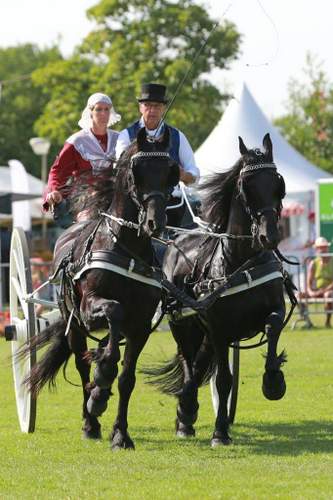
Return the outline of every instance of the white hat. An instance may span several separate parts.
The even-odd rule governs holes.
[[[101,93],[93,93],[88,99],[87,104],[82,113],[81,118],[78,123],[81,128],[85,130],[90,130],[92,124],[91,111],[98,102],[103,102],[111,106],[110,117],[107,126],[109,127],[117,122],[121,119],[121,115],[115,112],[112,102],[111,98],[105,94]]]
[[[315,248],[326,247],[330,246],[330,244],[326,238],[321,236],[316,238],[314,245]]]

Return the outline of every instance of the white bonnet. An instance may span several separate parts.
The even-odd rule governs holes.
[[[88,99],[87,104],[82,113],[81,118],[78,123],[81,128],[85,130],[90,130],[92,124],[91,111],[97,103],[102,102],[107,104],[111,106],[110,116],[108,123],[108,127],[116,123],[121,119],[121,115],[115,112],[112,102],[111,98],[105,94],[97,92],[91,95]]]

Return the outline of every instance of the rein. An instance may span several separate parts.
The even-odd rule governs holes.
[[[183,305],[187,306],[201,314],[206,310],[211,307],[221,294],[226,291],[232,286],[232,282],[236,276],[242,273],[248,278],[248,269],[251,264],[254,265],[258,256],[249,259],[230,275],[215,281],[220,281],[222,283],[205,296],[198,299],[194,299],[185,292],[169,281],[161,274],[160,284],[162,288],[168,292],[174,297]],[[197,231],[178,228],[172,228],[167,226],[167,228],[179,232],[194,234],[198,234],[219,239],[235,239],[239,240],[247,239],[254,240],[256,232],[252,230],[252,235],[235,235],[228,233],[215,233],[208,224],[198,218],[200,223],[201,229]],[[119,242],[117,237],[108,223],[108,226],[114,240],[130,257],[138,262],[148,272],[154,272],[157,270],[145,262],[142,258]],[[101,216],[113,221],[122,226],[139,231],[141,224],[130,221],[124,219],[105,212],[100,212]],[[264,168],[277,169],[273,163],[263,163],[256,165],[247,165],[242,168],[239,175],[241,180],[244,173],[254,173]],[[132,164],[134,165],[136,159],[157,157],[169,158],[169,154],[162,152],[139,152],[132,157]],[[186,203],[189,207],[189,204],[184,187],[183,192]],[[154,239],[168,245],[170,241],[167,242],[159,238]],[[281,261],[281,253],[276,254]],[[274,208],[266,207],[265,211]],[[261,342],[255,346],[261,345],[266,342]],[[194,220],[194,215],[192,211],[190,212]],[[149,193],[151,196],[156,195],[155,191],[153,194]],[[240,188],[243,188],[240,181]],[[288,322],[291,313],[287,319]],[[260,213],[264,212],[261,209]]]

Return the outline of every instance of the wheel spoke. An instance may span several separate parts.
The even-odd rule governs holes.
[[[18,255],[18,249],[14,249],[12,252],[12,255],[14,259],[15,264],[16,274],[20,273],[19,272],[19,270],[22,264],[22,256],[20,255]],[[21,258],[21,259],[19,258],[20,256]]]
[[[11,277],[11,282],[14,288],[21,307],[23,311],[25,318],[27,318],[28,314],[28,306],[22,291],[19,281],[15,277]]]

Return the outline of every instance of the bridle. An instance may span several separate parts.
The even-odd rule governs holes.
[[[240,171],[238,179],[238,195],[242,202],[246,213],[250,216],[251,222],[251,232],[253,237],[258,236],[260,220],[263,215],[267,213],[271,213],[276,214],[278,220],[281,213],[282,205],[281,200],[278,208],[271,206],[266,206],[256,210],[250,207],[244,188],[244,177],[247,175],[254,175],[264,169],[269,169],[274,170],[274,173],[278,178],[282,186],[280,198],[282,199],[285,195],[285,190],[283,177],[278,173],[276,165],[272,162],[268,163],[262,163],[245,165]]]
[[[168,152],[153,151],[149,152],[140,151],[131,156],[130,166],[128,170],[128,175],[127,179],[128,183],[128,192],[133,202],[138,210],[138,224],[108,214],[107,216],[119,224],[133,229],[137,229],[139,235],[146,215],[146,209],[144,205],[150,198],[161,198],[166,201],[171,191],[164,192],[159,190],[153,190],[140,196],[135,181],[134,171],[133,170],[139,161],[143,159],[146,160],[150,160],[161,159],[170,162],[171,158]]]
[[[134,177],[133,170],[138,160],[145,159],[149,160],[153,160],[157,158],[166,160],[170,161],[170,156],[168,152],[157,152],[159,151],[151,152],[147,152],[139,151],[131,157],[131,160],[129,174],[129,180],[132,180],[131,195],[135,195],[135,202],[139,201],[139,195],[138,195]],[[142,201],[144,202],[153,197],[161,197],[166,200],[168,194],[158,190],[154,190],[142,195]]]

